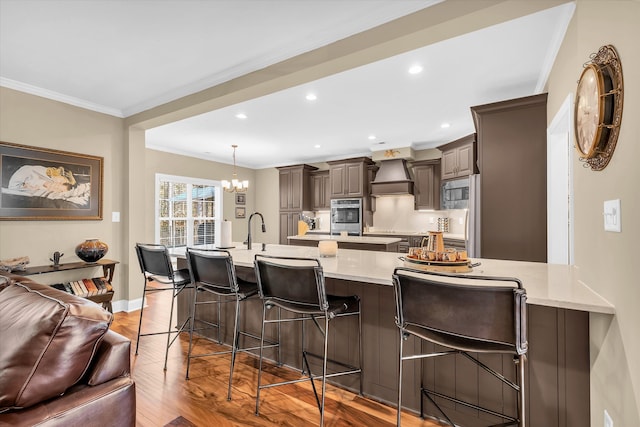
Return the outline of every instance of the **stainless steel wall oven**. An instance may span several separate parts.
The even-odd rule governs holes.
[[[362,199],[331,199],[330,228],[330,233],[333,235],[337,235],[342,232],[346,232],[350,235],[358,236],[362,234]]]

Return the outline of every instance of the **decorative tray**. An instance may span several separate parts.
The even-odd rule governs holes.
[[[471,264],[471,260],[467,259],[468,260],[445,261],[426,260],[415,258],[408,256],[404,257],[400,257],[405,261],[418,264],[425,265],[431,265],[450,266],[467,265]]]
[[[454,273],[464,273],[471,272],[473,268],[479,266],[480,262],[474,263],[469,259],[461,261],[433,261],[407,257],[402,256],[398,258],[402,260],[407,267],[426,270]]]

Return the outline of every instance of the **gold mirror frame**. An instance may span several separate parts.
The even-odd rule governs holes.
[[[622,119],[624,90],[623,89],[623,79],[622,66],[616,50],[612,45],[607,45],[601,47],[597,53],[592,56],[590,61],[584,64],[585,68],[594,66],[604,77],[611,79],[612,87],[610,91],[601,94],[606,109],[605,102],[610,101],[610,107],[613,111],[611,117],[610,122],[605,122],[602,118],[599,126],[604,134],[605,128],[609,131],[606,139],[601,141],[584,157],[580,157],[580,161],[585,161],[584,167],[589,167],[595,171],[603,170],[608,164],[614,152],[617,142]],[[585,155],[580,148],[576,147],[579,154]],[[576,119],[576,114],[574,114],[574,122]]]

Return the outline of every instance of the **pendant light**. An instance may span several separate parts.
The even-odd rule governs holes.
[[[236,167],[236,151],[237,145],[232,145],[233,149],[233,173],[231,181],[226,180],[222,180],[222,185],[223,189],[227,192],[234,193],[232,192],[243,193],[248,190],[249,182],[248,180],[239,181],[237,178]]]

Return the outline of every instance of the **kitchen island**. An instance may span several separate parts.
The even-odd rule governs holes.
[[[303,235],[289,236],[287,238],[290,245],[317,247],[319,241],[330,240],[337,241],[338,248],[345,249],[349,249],[375,251],[398,252],[398,243],[402,240],[397,237],[383,237],[361,236],[346,236],[330,235],[307,234]]]
[[[528,394],[528,426],[589,426],[589,312],[614,314],[614,307],[583,283],[575,267],[526,262],[474,259],[482,264],[474,269],[473,274],[517,277],[522,281],[528,296],[528,331],[529,347],[525,386]],[[339,249],[336,257],[319,258],[323,268],[328,293],[343,295],[358,295],[362,300],[364,393],[369,397],[395,406],[397,386],[398,330],[394,320],[395,306],[391,277],[394,268],[404,265],[396,253]],[[421,382],[446,394],[477,401],[496,409],[514,413],[515,404],[512,396],[505,392],[502,400],[502,386],[491,381],[464,357],[446,358],[405,364],[403,384],[403,406],[416,412],[420,406],[419,389]],[[342,318],[330,332],[330,356],[357,365],[357,323]],[[282,363],[296,368],[300,367],[300,330],[297,324],[282,334]],[[253,262],[255,254],[261,252],[259,247],[249,251],[239,242],[231,252],[239,276],[249,280],[254,279]],[[464,407],[455,407],[446,401],[442,404],[456,423],[471,426],[488,425],[486,417]],[[318,257],[318,248],[281,245],[266,245],[266,254],[279,256]],[[513,365],[508,356],[482,354],[481,361],[510,378],[514,379]],[[253,331],[260,331],[260,301],[249,301],[243,312],[243,327]],[[222,309],[226,324],[223,335],[226,342],[231,341],[232,309]],[[346,376],[335,382],[352,390],[357,390],[357,379]],[[405,345],[406,349],[431,349],[430,345],[411,338]],[[189,311],[190,296],[186,295],[179,303],[179,315],[182,319]],[[307,339],[312,351],[321,340],[308,328]],[[434,409],[426,404],[426,414],[438,416]],[[184,259],[177,250],[178,262],[184,266]]]

